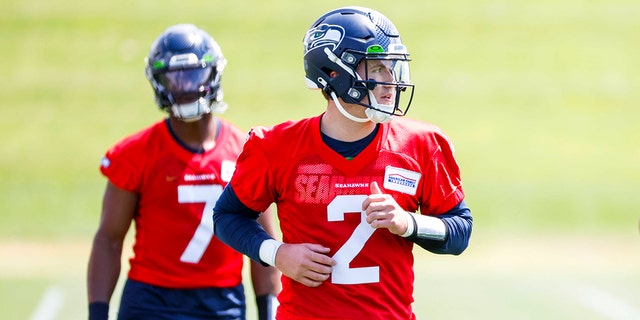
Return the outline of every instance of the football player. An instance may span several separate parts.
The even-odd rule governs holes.
[[[108,150],[101,163],[100,170],[108,180],[104,193],[100,223],[94,239],[88,267],[89,320],[107,319],[110,300],[120,274],[123,242],[133,220],[135,224],[135,241],[128,274],[121,297],[118,319],[246,319],[245,294],[242,281],[243,256],[220,241],[214,234],[211,212],[215,202],[229,181],[247,133],[214,115],[225,110],[221,80],[226,61],[216,41],[206,32],[190,24],[172,25],[161,33],[152,45],[146,61],[146,75],[154,91],[157,104],[169,117],[121,140]],[[277,294],[280,289],[280,274],[277,269],[252,262],[251,275],[258,304],[260,319],[273,319]],[[275,230],[273,214],[266,207],[260,219],[261,224],[272,236]]]
[[[450,138],[437,126],[403,117],[409,108],[413,93],[409,70],[409,55],[394,24],[378,11],[362,7],[344,7],[327,12],[311,25],[304,38],[304,67],[308,87],[321,90],[326,100],[326,109],[321,115],[296,121],[289,121],[270,127],[254,127],[238,160],[235,173],[214,207],[215,231],[222,241],[265,265],[275,266],[284,274],[276,319],[416,319],[412,309],[414,273],[412,248],[415,244],[433,253],[459,255],[467,248],[472,229],[472,215],[464,199],[460,172]],[[272,203],[276,203],[283,242],[278,241],[262,230],[256,220]]]

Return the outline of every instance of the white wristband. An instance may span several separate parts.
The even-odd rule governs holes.
[[[405,238],[410,236],[413,235],[415,228],[415,220],[412,215],[408,212],[405,211],[405,212],[407,216],[407,229],[404,234],[400,235],[403,237],[405,237]]]
[[[275,266],[276,253],[279,248],[283,243],[279,241],[273,239],[269,239],[262,242],[259,249],[259,258],[265,263],[271,266]]]
[[[417,230],[415,230],[415,235],[419,238],[423,239],[438,240],[445,240],[447,233],[447,228],[444,222],[440,219],[436,217],[413,213],[410,214],[416,222]]]

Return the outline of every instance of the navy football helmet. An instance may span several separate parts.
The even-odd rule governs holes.
[[[325,14],[315,21],[307,32],[303,40],[304,50],[304,64],[307,86],[312,89],[322,89],[335,101],[338,108],[346,117],[359,122],[369,121],[380,122],[389,122],[392,116],[402,116],[406,114],[412,101],[414,85],[410,83],[409,64],[409,55],[406,48],[402,43],[399,33],[391,21],[382,14],[374,10],[362,7],[352,6],[335,9]],[[391,71],[394,80],[390,82],[382,82],[371,79],[368,69],[364,79],[357,74],[356,68],[363,60],[366,67],[371,60],[381,60]],[[370,91],[378,85],[396,86],[395,105],[378,104]],[[338,101],[339,97],[346,103],[362,105],[367,108],[366,112],[368,119],[357,118],[347,113]],[[404,91],[410,96],[404,96],[401,102],[401,95]],[[368,103],[364,98],[369,96]],[[330,74],[335,71],[333,78]]]
[[[160,34],[151,47],[148,56],[145,60],[146,64],[145,73],[155,93],[155,99],[159,108],[170,113],[181,120],[189,122],[198,120],[205,114],[212,112],[221,113],[226,109],[226,105],[223,101],[223,92],[221,86],[221,76],[226,65],[226,61],[218,44],[208,33],[191,24],[179,24],[170,27]]]

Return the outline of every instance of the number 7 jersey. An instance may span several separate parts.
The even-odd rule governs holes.
[[[217,124],[220,128],[215,147],[202,153],[194,153],[181,146],[172,135],[165,119],[116,143],[106,154],[102,161],[100,171],[117,187],[138,194],[138,207],[134,216],[136,231],[128,278],[149,284],[171,288],[233,287],[241,283],[243,259],[242,255],[218,240],[213,233],[213,206],[231,177],[235,166],[235,161],[246,138],[246,133],[222,120]]]
[[[440,215],[458,204],[464,197],[461,185],[460,174],[449,138],[435,126],[403,118],[396,118],[388,124],[382,124],[374,140],[355,158],[348,160],[329,148],[321,139],[320,128],[320,117],[287,122],[271,128],[253,128],[237,163],[235,174],[230,182],[239,200],[254,211],[262,212],[275,201],[284,243],[313,243],[331,248],[330,255],[337,261],[330,278],[317,288],[310,288],[283,276],[283,290],[279,296],[278,319],[415,319],[412,309],[414,276],[412,248],[413,243],[384,229],[375,230],[366,222],[361,203],[370,192],[370,183],[375,180],[383,191],[392,195],[405,210],[430,215]]]

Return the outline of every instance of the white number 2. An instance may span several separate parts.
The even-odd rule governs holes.
[[[365,199],[367,195],[339,195],[327,206],[328,221],[344,221],[344,217],[345,213],[360,213],[361,217],[361,221],[347,241],[343,245],[333,256],[337,263],[334,267],[332,273],[332,283],[342,284],[379,283],[379,266],[352,268],[348,267],[350,263],[360,252],[363,248],[365,244],[375,231],[366,220],[365,212],[361,210],[362,203]]]
[[[200,223],[196,229],[189,243],[181,256],[180,261],[191,263],[198,263],[208,246],[214,234],[213,215],[213,208],[215,203],[220,196],[223,189],[221,185],[182,185],[178,187],[178,203],[205,203]]]

